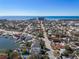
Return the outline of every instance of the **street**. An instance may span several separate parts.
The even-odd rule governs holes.
[[[43,29],[44,35],[44,39],[43,39],[45,42],[46,47],[51,50],[47,52],[49,56],[50,59],[55,59],[55,56],[53,54],[53,50],[50,45],[50,41],[49,41],[46,33],[45,28],[42,22],[41,20],[41,28]]]

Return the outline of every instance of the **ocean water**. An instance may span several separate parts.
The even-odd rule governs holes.
[[[0,16],[0,19],[4,19],[11,20],[24,20],[31,19],[39,17],[43,17],[47,19],[53,20],[54,19],[79,19],[79,16]]]

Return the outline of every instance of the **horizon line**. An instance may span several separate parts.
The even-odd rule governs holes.
[[[27,15],[0,15],[1,16],[27,16]],[[63,15],[65,16],[73,16],[73,15]],[[57,16],[64,16],[62,15],[56,15]],[[29,15],[28,16],[32,16],[33,15]],[[50,16],[56,16],[54,15],[52,15]],[[74,15],[74,17],[75,16],[77,15]],[[47,15],[49,16],[51,15],[49,15]],[[37,15],[36,17],[38,17]],[[35,15],[34,14],[34,16],[35,16]],[[43,16],[43,15],[42,14],[42,16]],[[44,15],[44,17],[45,17],[45,16]]]

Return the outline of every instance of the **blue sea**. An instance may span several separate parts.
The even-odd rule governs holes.
[[[55,19],[53,20],[58,19],[79,19],[79,16],[0,16],[0,19],[4,19],[11,20],[24,20],[31,19],[39,17],[43,17],[47,19],[51,20]]]

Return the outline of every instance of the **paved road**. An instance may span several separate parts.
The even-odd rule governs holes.
[[[28,28],[31,28],[29,27],[33,24],[32,23],[27,26],[25,28],[23,32],[13,31],[9,31],[2,29],[0,29],[0,31],[4,31],[2,32],[10,34],[18,33],[22,33],[22,36],[27,30],[28,32]]]
[[[44,35],[44,39],[43,39],[45,42],[46,47],[51,50],[47,52],[49,56],[50,59],[56,59],[54,55],[53,54],[53,50],[50,45],[50,41],[48,39],[47,34],[45,30],[45,28],[42,21],[41,22],[41,28],[43,29]]]
[[[30,24],[27,26],[25,28],[22,34],[24,34],[27,30],[28,32],[28,28],[30,28],[30,27],[32,24],[33,23]]]
[[[24,34],[25,34],[26,30],[27,32],[29,27],[30,29],[30,27],[32,24],[33,23],[29,24],[30,25],[26,26],[21,35],[18,41],[17,39],[17,43],[18,42],[21,40],[21,36]]]

